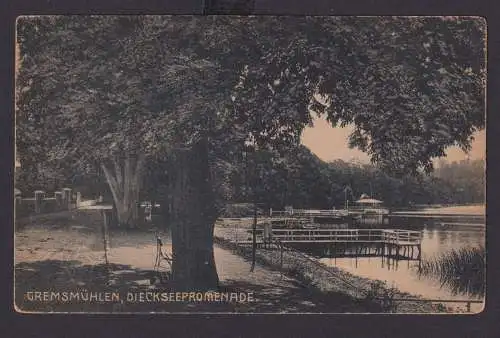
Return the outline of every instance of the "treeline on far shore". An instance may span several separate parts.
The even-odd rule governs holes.
[[[263,207],[282,208],[288,204],[296,208],[343,208],[348,198],[350,205],[363,194],[369,195],[384,202],[385,206],[396,208],[407,208],[412,206],[438,204],[447,205],[484,203],[484,160],[473,160],[448,163],[442,160],[432,173],[411,177],[396,178],[385,173],[374,165],[338,160],[327,162],[321,160],[304,146],[300,146],[298,151],[283,157],[262,154],[252,159],[243,159],[244,164],[238,169],[234,171],[231,180],[233,192],[232,200],[236,203],[257,201]],[[257,163],[248,164],[254,159]]]

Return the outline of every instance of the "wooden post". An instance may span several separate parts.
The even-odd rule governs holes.
[[[103,217],[103,225],[102,232],[103,238],[104,252],[104,256],[106,265],[108,265],[108,257],[107,253],[108,247],[108,227],[110,219],[110,210],[106,209],[100,210]]]
[[[71,188],[64,188],[63,191],[63,199],[64,207],[66,210],[70,210],[71,208]]]
[[[78,209],[80,207],[81,199],[81,192],[77,191],[79,192],[76,192],[76,208]]]
[[[152,222],[152,217],[153,205],[148,205],[145,210],[146,215],[146,219],[148,222]]]
[[[15,198],[15,206],[16,210],[20,207],[22,202],[22,198],[21,195],[16,195]]]
[[[253,272],[255,267],[256,259],[256,251],[257,247],[256,238],[257,218],[257,205],[255,201],[254,202],[254,213],[253,217],[252,236],[252,261],[251,270],[249,271]]]
[[[280,273],[281,271],[280,276],[282,279],[283,275],[283,251],[284,249],[282,244],[279,244],[280,250],[280,268],[281,266]]]
[[[15,195],[14,217],[18,217],[21,213],[21,212],[22,206],[21,208],[22,201],[22,197],[20,194],[16,194],[18,195]]]
[[[38,190],[34,192],[35,198],[35,213],[41,213],[43,209],[43,201],[45,197],[44,195],[45,195],[44,191]]]
[[[269,244],[272,242],[272,224],[270,223],[265,223],[264,226],[264,241]]]
[[[56,203],[56,206],[58,210],[62,208],[63,206],[63,192],[59,191],[56,191],[54,194],[55,199]]]

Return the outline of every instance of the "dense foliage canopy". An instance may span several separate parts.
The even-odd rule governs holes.
[[[249,138],[261,146],[297,143],[303,127],[311,121],[311,110],[324,115],[334,125],[355,124],[350,143],[369,153],[373,161],[385,170],[400,176],[423,169],[431,170],[431,158],[443,155],[447,146],[456,145],[468,150],[472,133],[484,126],[485,22],[478,18],[322,17],[147,17],[22,17],[17,24],[21,56],[21,70],[18,77],[19,139],[18,144],[22,162],[46,155],[57,160],[101,161],[120,150],[127,149],[147,154],[164,154],[167,148],[188,146],[199,138],[203,129],[210,129],[212,138],[220,140],[218,156],[230,154],[231,145],[240,145]]]

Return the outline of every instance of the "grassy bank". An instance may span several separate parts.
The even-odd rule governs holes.
[[[356,276],[334,267],[327,267],[310,257],[294,250],[286,250],[282,252],[276,248],[265,249],[259,248],[256,254],[257,263],[279,270],[284,274],[302,281],[305,286],[326,297],[340,297],[347,303],[356,304],[356,312],[385,313],[395,312],[400,313],[426,313],[451,312],[441,304],[436,305],[429,302],[422,301],[419,297],[389,287],[382,282]],[[253,253],[251,247],[239,245],[226,238],[216,236],[214,240],[216,244],[232,251],[250,260]],[[415,298],[415,302],[410,301],[400,302],[395,301],[396,298]],[[352,308],[346,312],[354,312]]]
[[[442,255],[429,260],[423,261],[421,267],[420,274],[437,279],[442,285],[446,285],[454,294],[467,294],[475,296],[484,296],[485,290],[485,275],[486,251],[484,247],[474,247],[470,248],[462,248],[458,250],[452,250]]]

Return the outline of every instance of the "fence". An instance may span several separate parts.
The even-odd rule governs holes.
[[[75,209],[84,206],[95,205],[98,200],[82,200],[81,193],[79,192],[72,192],[72,188],[65,188],[60,191],[55,191],[51,197],[48,197],[46,192],[41,190],[37,190],[33,192],[34,197],[27,197],[23,198],[21,194],[17,192],[15,196],[15,214],[16,218],[25,217],[38,214],[42,214]]]
[[[317,229],[313,230],[301,229],[272,229],[267,225],[268,229],[256,229],[256,233],[257,241],[264,242],[271,240],[276,240],[282,243],[314,242],[343,243],[380,243],[402,245],[419,245],[422,239],[422,235],[420,231],[415,231],[395,229]],[[251,233],[252,229],[247,231]]]

